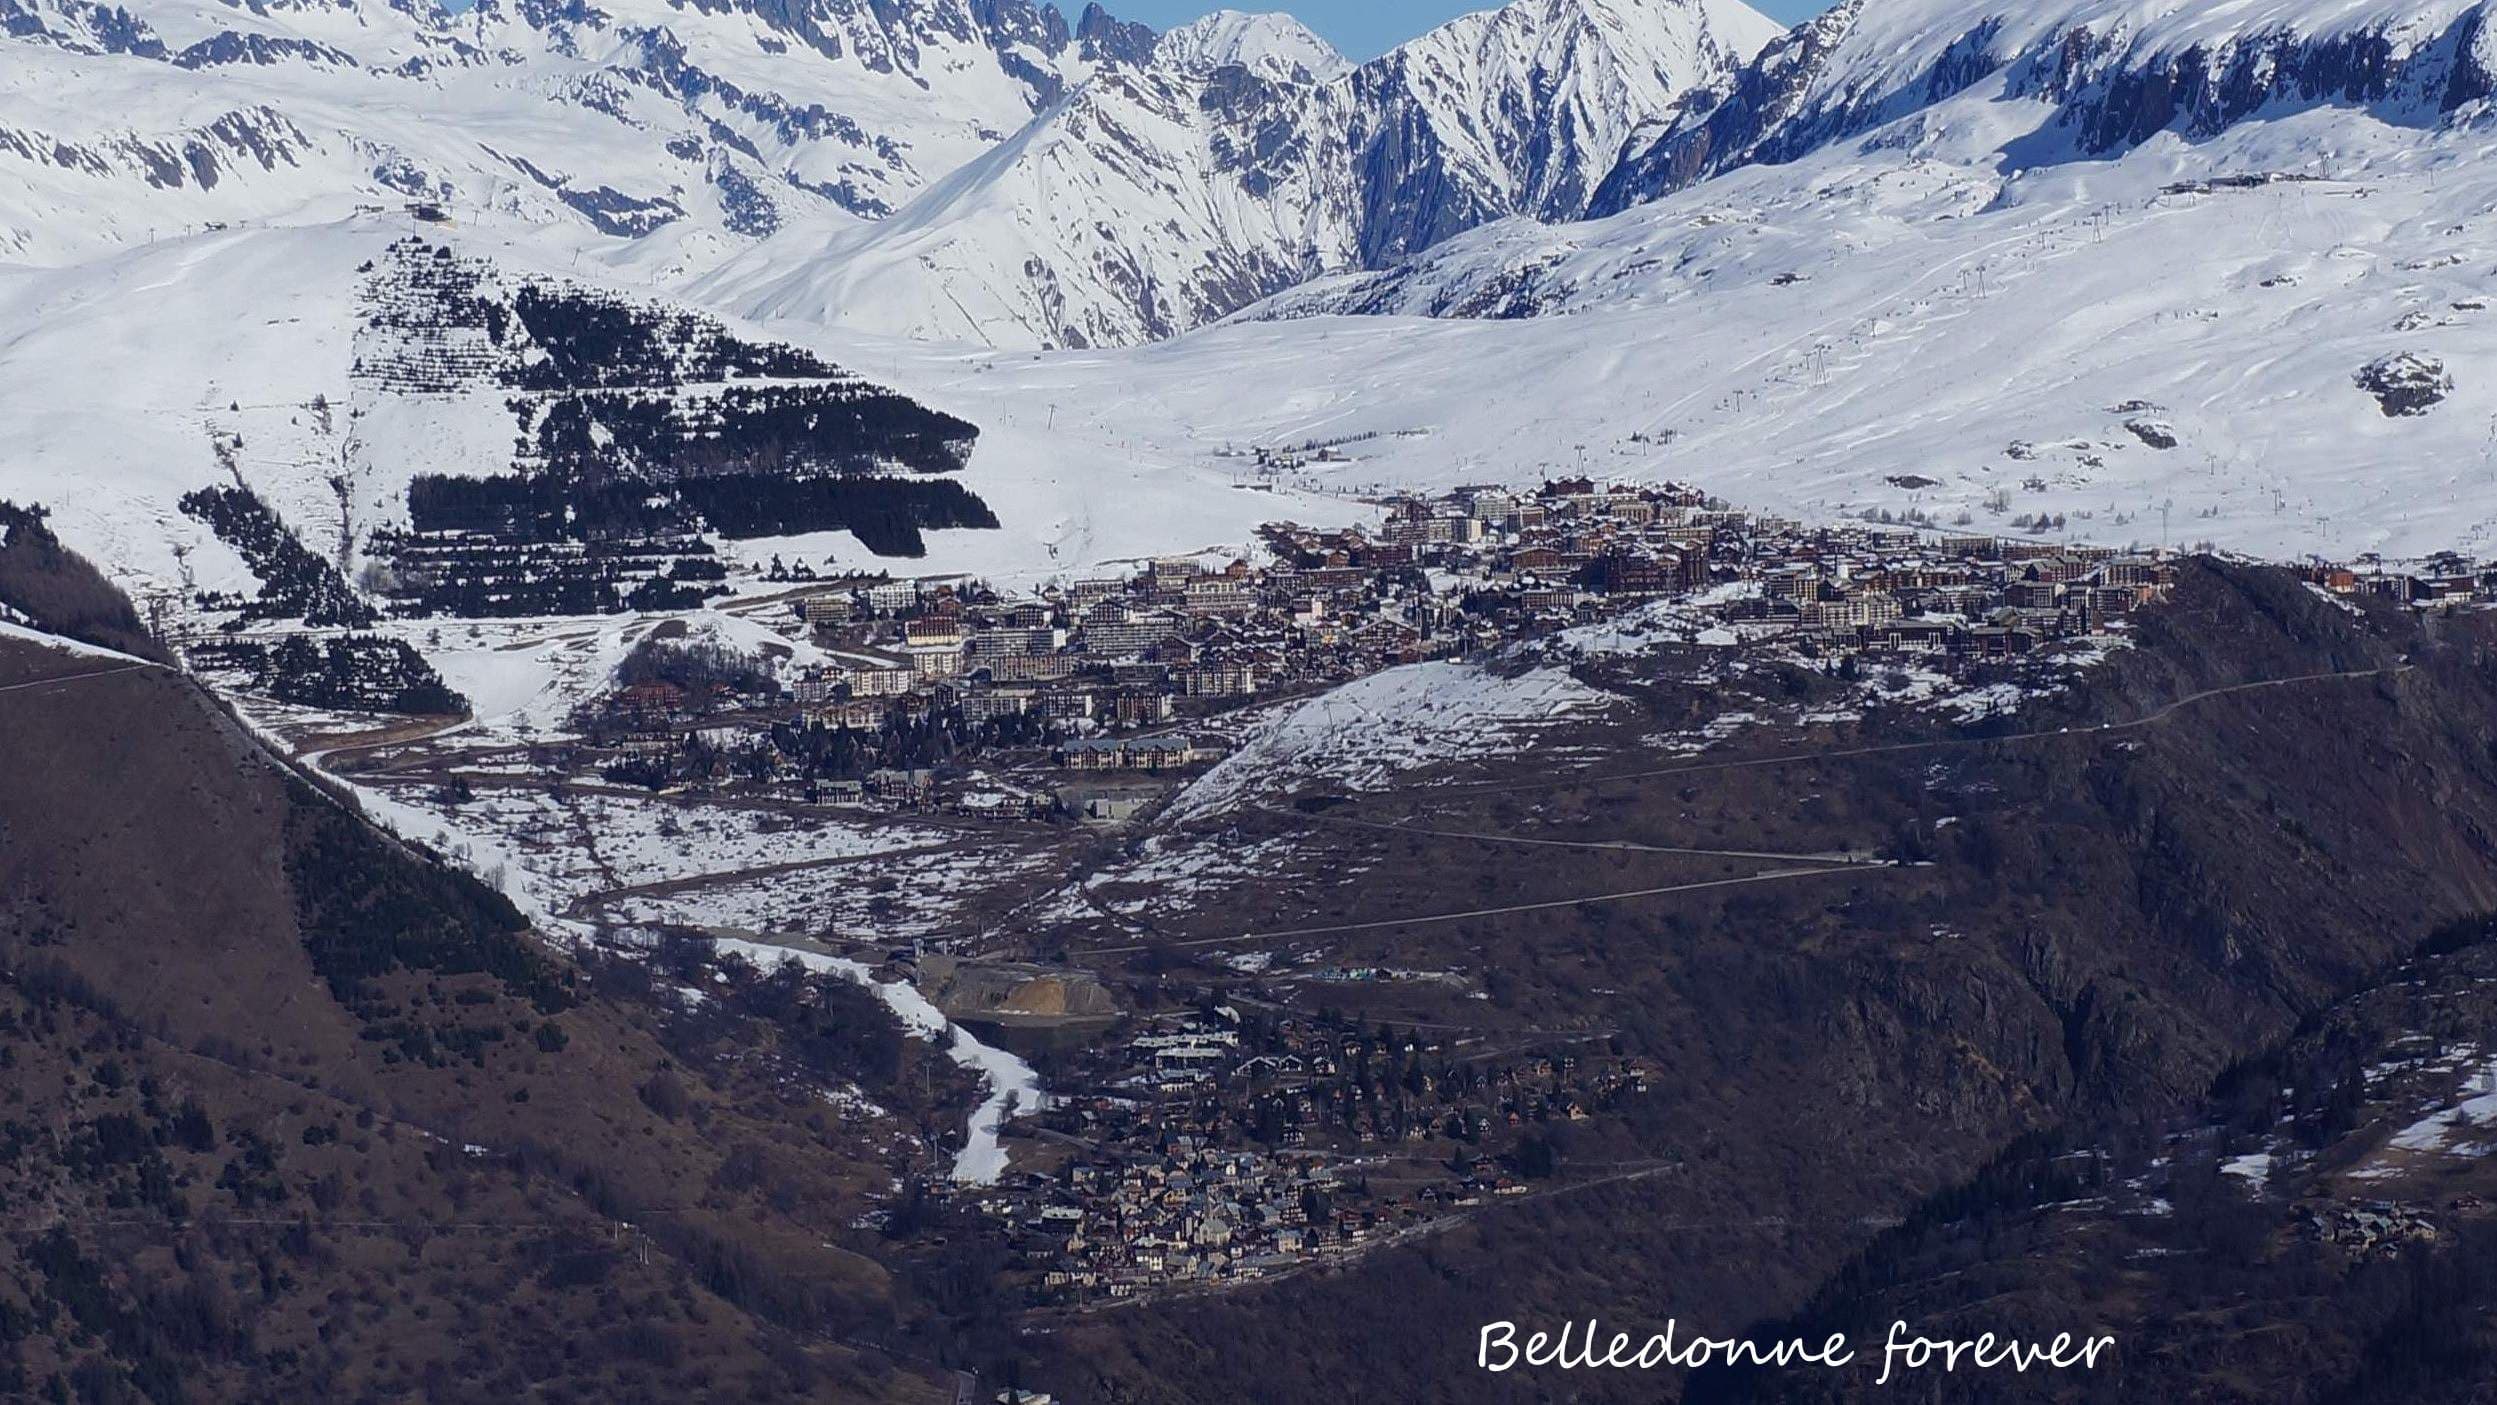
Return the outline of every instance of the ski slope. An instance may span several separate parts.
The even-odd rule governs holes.
[[[2193,143],[2167,135],[2114,160],[2069,162],[2004,177],[1983,165],[1882,148],[1833,150],[1788,166],[1745,169],[1600,223],[1546,229],[1509,221],[1454,241],[1400,271],[1300,289],[1208,334],[1127,357],[1128,384],[1181,411],[1201,436],[1271,442],[1370,434],[1338,481],[1448,484],[1578,473],[1687,480],[1741,503],[1821,518],[1877,511],[1999,531],[2041,515],[2064,519],[2059,535],[2115,542],[2208,542],[2274,555],[2486,548],[2497,513],[2497,329],[2488,311],[2497,234],[2489,133],[2472,126],[2426,134],[2320,108]],[[2456,389],[2425,415],[2391,418],[2354,380],[2371,361],[2405,353],[2441,362]],[[2268,172],[2302,180],[2170,194],[2178,184]],[[1255,394],[1193,395],[1218,363]],[[2001,124],[2012,114],[1972,94],[1972,121]]]
[[[254,590],[256,583],[240,559],[175,505],[185,492],[238,479],[259,492],[317,553],[348,555],[377,526],[406,524],[406,482],[418,470],[486,475],[511,468],[514,426],[499,390],[418,396],[377,391],[356,377],[359,271],[412,229],[405,216],[356,216],[333,224],[243,228],[160,241],[69,268],[0,268],[0,410],[13,428],[0,459],[0,499],[47,505],[56,531],[133,589]],[[1160,449],[1126,424],[1053,407],[955,350],[848,336],[805,325],[774,331],[874,380],[894,383],[979,425],[983,436],[960,480],[995,509],[1003,529],[931,532],[925,558],[876,558],[846,532],[725,544],[730,558],[760,564],[776,554],[813,563],[1039,581],[1177,549],[1244,546],[1259,522],[1282,516],[1337,522],[1358,520],[1367,509],[1323,495],[1247,491],[1234,473],[1188,446]],[[467,226],[447,238],[463,254],[491,259],[511,276],[577,277],[541,257],[524,227]],[[583,283],[633,295],[631,283],[583,275]]]

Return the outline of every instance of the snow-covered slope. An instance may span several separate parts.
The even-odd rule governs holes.
[[[1319,273],[1373,266],[1503,215],[1574,218],[1635,126],[1728,79],[1778,28],[1735,0],[1516,0],[1505,8],[1464,17],[1360,68],[1344,71],[1299,27],[1273,17],[1220,15],[1166,38],[1155,65],[1105,70],[1019,133],[884,222],[852,229],[797,223],[691,286],[696,296],[756,316],[795,316],[895,334],[1028,347],[1090,347],[1153,340],[1194,327]]]
[[[794,4],[488,1],[455,16],[420,0],[272,0],[246,6],[209,0],[148,0],[122,9],[79,0],[0,0],[0,257],[59,262],[212,222],[337,218],[356,204],[432,200],[461,215],[490,209],[570,232],[587,245],[659,235],[633,254],[663,268],[705,263],[794,217],[875,218],[1001,140],[1117,54],[1149,49],[1150,40],[1090,11],[1080,32],[1024,0],[807,0]]]
[[[1740,75],[1726,101],[1707,111],[1691,110],[1643,135],[1593,201],[1593,212],[1607,214],[1739,164],[1788,161],[1822,146],[1885,128],[1881,141],[1908,146],[1957,136],[1937,106],[1958,93],[1982,88],[2012,102],[2050,106],[2054,117],[2003,154],[2007,166],[2116,153],[2166,130],[2201,139],[2254,117],[2324,104],[2366,110],[2387,121],[2426,125],[2491,94],[2497,41],[2486,0],[2242,0],[2218,5],[2142,0],[1843,0],[1833,10],[1768,48]]]
[[[1156,63],[1172,69],[1207,72],[1236,65],[1269,77],[1306,76],[1321,80],[1337,78],[1353,66],[1335,49],[1289,14],[1219,10],[1161,36],[1155,50]]]
[[[544,364],[508,311],[519,289],[574,287],[578,276],[505,245],[496,227],[451,234],[390,214],[315,226],[231,230],[167,239],[69,269],[0,268],[0,414],[11,426],[0,460],[0,500],[46,505],[61,536],[132,587],[251,592],[256,580],[241,558],[177,503],[195,489],[237,483],[255,490],[315,553],[362,580],[376,531],[410,525],[408,485],[420,472],[479,478],[534,466],[514,447],[546,423],[506,373]],[[1276,515],[1352,521],[1359,505],[1239,490],[1229,472],[1195,454],[1172,456],[1129,443],[1125,427],[1015,393],[956,351],[838,338],[802,326],[785,330],[812,352],[977,425],[980,445],[965,467],[923,481],[959,482],[995,512],[997,529],[931,530],[916,570],[1034,578],[1077,573],[1171,548],[1245,544],[1256,523]],[[460,268],[479,282],[443,327],[413,329],[403,281],[376,286],[408,253],[411,232],[428,243],[419,262]],[[848,530],[720,542],[729,558],[872,567],[879,559]],[[727,387],[655,380],[628,367],[602,379],[632,401],[653,398],[696,410]],[[707,324],[697,320],[668,333],[670,344],[698,352]],[[761,388],[777,392],[797,382],[776,373]],[[661,301],[654,315],[684,317]]]
[[[1347,266],[1356,201],[1310,149],[1307,131],[1327,132],[1328,93],[1303,77],[1267,77],[1235,66],[1213,72],[1173,70],[1105,73],[887,221],[848,229],[796,224],[688,287],[691,296],[756,317],[795,318],[908,337],[1012,347],[1085,347],[1133,344],[1174,335],[1328,269]]]
[[[1361,129],[1356,141],[1372,211],[1362,235],[1365,266],[1418,249],[1498,215],[1525,214],[1544,219],[1577,218],[1635,128],[1708,96],[1781,31],[1779,26],[1735,0],[1518,0],[1502,9],[1466,15],[1366,66],[1352,78]]]
[[[1574,216],[1629,130],[1728,74],[1775,29],[1735,0],[1527,0],[1455,23],[1358,71],[1289,17],[1221,12],[1163,37],[1090,6],[1076,24],[1032,0],[597,0],[491,0],[455,15],[426,0],[148,0],[120,9],[79,0],[0,0],[0,257],[55,264],[209,225],[335,220],[359,209],[429,202],[455,218],[507,217],[551,257],[596,259],[633,277],[762,314],[804,309],[857,328],[1026,345],[1094,345],[1152,339],[1194,326],[1321,270],[1365,266],[1506,213]]]
[[[1327,281],[1233,322],[1119,361],[1097,392],[1106,401],[1183,422],[1198,441],[1272,443],[1348,439],[1346,467],[1315,470],[1345,483],[1519,481],[1579,473],[1694,482],[1740,503],[1826,518],[1870,512],[1992,531],[2117,542],[2216,543],[2269,554],[2489,550],[2497,533],[2497,218],[2497,138],[2475,117],[2429,131],[2318,106],[2194,141],[2163,134],[2113,160],[2069,161],[2004,176],[1990,163],[1845,143],[1784,166],[1744,168],[1604,221],[1553,229],[1513,220],[1458,238],[1394,274]],[[2377,365],[2434,367],[2415,381],[2443,399],[2399,414],[2361,380]],[[2007,123],[2023,109],[1971,91],[1948,122]]]
[[[2486,278],[2497,262],[2497,151],[2486,92],[2488,4],[2443,0],[2249,0],[2225,7],[2059,0],[2015,14],[1998,0],[1858,0],[1667,120],[1695,132],[1741,103],[1780,144],[1732,142],[1688,184],[1588,224],[1506,217],[1362,273],[1380,182],[1335,179],[1367,148],[1356,95],[1381,67],[1322,77],[1282,26],[1223,19],[1169,49],[1095,19],[1059,50],[1063,64],[1090,64],[1023,122],[872,224],[824,202],[709,277],[670,237],[562,239],[519,196],[457,211],[462,254],[609,288],[663,282],[979,427],[981,448],[961,477],[1005,527],[931,533],[929,567],[1036,573],[1241,539],[1258,519],[1357,517],[1352,489],[1591,473],[1694,481],[1740,502],[1821,516],[1868,512],[2004,531],[2348,554],[2486,545],[2497,528],[2497,335]],[[172,506],[180,493],[240,472],[293,522],[336,518],[333,465],[353,424],[363,446],[485,474],[510,462],[511,419],[499,396],[367,406],[324,429],[314,406],[352,404],[357,268],[411,227],[407,215],[329,212],[313,157],[272,154],[180,196],[224,200],[263,180],[303,195],[294,223],[163,238],[70,268],[0,268],[0,409],[19,430],[0,462],[0,494],[53,504],[66,537],[110,562],[217,584],[241,569]],[[1429,155],[1444,183],[1524,205],[1568,186],[1566,170],[1504,141]],[[1226,449],[1334,441],[1350,463],[1314,470],[1304,497],[1238,488]],[[1516,6],[1418,46],[1401,67],[1472,94],[1491,79],[1436,48],[1522,59],[1493,40]],[[366,46],[398,63],[462,52],[455,22],[412,19]],[[68,49],[66,9],[24,51],[44,63],[170,64]],[[1214,328],[1186,327],[1316,271],[1325,275]],[[267,12],[344,50],[330,10]],[[854,557],[858,542],[829,539],[734,548]],[[81,46],[106,47],[102,12],[76,11]],[[512,133],[572,142],[571,127],[512,119]],[[154,18],[171,53],[211,37]],[[1588,26],[1633,0],[1576,0]],[[648,134],[602,116],[623,145]],[[480,58],[459,73],[511,76]]]

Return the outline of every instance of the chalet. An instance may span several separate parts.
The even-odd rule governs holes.
[[[834,729],[845,728],[855,731],[879,731],[886,721],[888,706],[884,701],[871,699],[835,700],[819,708],[814,715],[821,725]]]
[[[934,788],[934,771],[926,769],[885,768],[870,772],[866,778],[867,791],[883,799],[915,803],[925,802]]]
[[[2018,657],[2034,651],[2038,641],[2036,635],[2029,629],[1996,625],[1986,625],[1972,628],[1953,636],[1953,647],[1956,654],[1979,660],[1996,660]]]
[[[2469,603],[2478,596],[2479,584],[2476,578],[2468,574],[2441,574],[2419,578],[2413,599],[2419,604],[2440,607]]]
[[[1900,617],[1862,627],[1862,636],[1867,646],[1888,648],[1906,652],[1941,652],[1946,650],[1956,629],[1949,621],[1920,617]]]
[[[1058,748],[1060,763],[1068,769],[1091,771],[1118,770],[1156,771],[1182,768],[1218,759],[1225,753],[1219,744],[1203,743],[1178,734],[1147,737],[1069,741]]]
[[[660,681],[633,685],[619,691],[615,698],[616,710],[633,722],[645,725],[670,723],[683,720],[691,715],[684,689],[673,683]]]
[[[954,814],[972,818],[999,819],[1027,819],[1045,817],[1054,807],[1054,801],[1044,796],[1004,791],[976,791],[961,795],[951,805]]]
[[[1069,770],[1086,771],[1121,770],[1127,768],[1126,742],[1115,739],[1101,740],[1073,740],[1062,743],[1057,750],[1059,764]]]

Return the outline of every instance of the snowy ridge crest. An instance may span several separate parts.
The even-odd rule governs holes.
[[[1277,79],[1301,78],[1325,81],[1339,77],[1354,66],[1330,45],[1289,14],[1220,10],[1162,35],[1153,54],[1157,65],[1177,71],[1206,72],[1235,65]]]
[[[1734,0],[1517,0],[1502,10],[1462,18],[1358,69],[1312,61],[1307,31],[1279,17],[1223,13],[1166,37],[1153,66],[1104,70],[1035,122],[885,223],[851,231],[798,226],[736,257],[700,283],[700,294],[749,316],[815,318],[908,337],[1049,348],[1098,347],[1169,338],[1316,276],[1378,267],[1496,219],[1575,219],[1635,128],[1724,83],[1779,28]]]
[[[1908,128],[1886,139],[1911,142],[1948,139],[1950,117],[1934,109],[1975,89],[2052,108],[2053,133],[2009,153],[2016,164],[2113,154],[2170,131],[2198,141],[2260,116],[2321,103],[2360,109],[2388,122],[2428,126],[2497,92],[2497,37],[2488,0],[2263,0],[2228,6],[2154,4],[2147,0],[2061,0],[2019,5],[1961,0],[1847,0],[1765,49],[1735,77],[1722,102],[1641,135],[1590,203],[1590,214],[1606,215],[1742,165],[1781,163],[1900,122]]]

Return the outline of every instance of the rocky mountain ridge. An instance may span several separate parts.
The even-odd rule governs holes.
[[[1723,102],[1642,135],[1589,203],[1589,214],[1605,216],[1741,165],[1778,164],[1899,122],[1881,141],[1911,147],[1948,139],[1944,126],[1923,114],[1951,97],[1982,88],[2004,100],[2043,103],[2053,110],[2046,130],[2004,151],[2007,168],[2116,155],[2166,133],[2197,142],[2262,115],[2318,106],[2349,107],[2391,123],[2430,126],[2490,95],[2497,40],[2487,4],[2465,0],[2339,8],[2277,3],[2226,11],[2162,9],[2127,0],[2074,0],[2044,5],[1917,4],[1912,0],[1846,0],[1775,42],[1738,76]]]
[[[204,225],[334,218],[374,204],[426,203],[455,218],[514,220],[665,286],[695,280],[732,312],[839,301],[849,325],[1004,343],[1090,345],[1168,337],[1323,269],[1373,265],[1494,217],[1573,217],[1634,127],[1727,74],[1776,30],[1736,0],[1529,0],[1456,22],[1357,70],[1288,16],[1219,13],[1164,36],[1090,5],[1077,20],[1027,0],[913,0],[910,4],[492,0],[457,14],[417,0],[227,6],[212,0],[151,0],[125,8],[77,0],[7,0],[0,21],[11,59],[0,108],[0,256],[55,264]],[[983,309],[922,327],[853,297],[862,281],[887,281],[908,269],[910,305]]]
[[[1518,0],[1504,8],[1463,17],[1360,67],[1329,65],[1298,26],[1270,22],[1264,57],[1212,64],[1192,31],[1167,39],[1154,66],[1105,69],[1013,139],[968,166],[893,219],[848,231],[793,226],[700,281],[697,295],[753,316],[825,321],[904,336],[1016,346],[1090,347],[1166,339],[1321,274],[1382,267],[1466,230],[1507,218],[1576,219],[1633,130],[1709,93],[1777,31],[1772,23],[1728,0]]]

